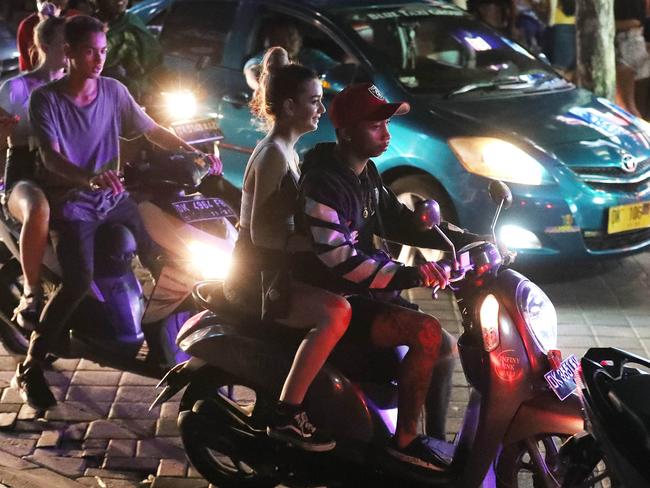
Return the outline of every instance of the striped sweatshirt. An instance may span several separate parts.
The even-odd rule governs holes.
[[[390,258],[388,254],[375,248],[372,236],[377,235],[392,241],[415,246],[448,250],[448,246],[435,231],[419,231],[412,211],[398,201],[393,192],[384,185],[374,163],[370,160],[362,173],[358,176],[348,167],[338,161],[333,152],[335,143],[318,145],[307,153],[303,164],[299,195],[300,212],[297,221],[300,232],[310,236],[315,253],[302,260],[300,278],[333,291],[357,293],[369,290],[397,290],[421,286],[421,278],[417,268],[404,265]],[[476,240],[477,236],[443,223],[443,230],[456,246],[461,246]],[[356,241],[353,237],[355,230],[358,234]]]

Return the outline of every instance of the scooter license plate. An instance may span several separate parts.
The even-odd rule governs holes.
[[[205,198],[175,202],[171,203],[178,215],[184,222],[191,223],[201,221],[217,220],[215,219],[237,217],[229,205],[222,200],[217,198]]]
[[[219,127],[217,119],[209,117],[211,118],[206,118],[194,120],[175,123],[171,126],[175,134],[190,144],[196,144],[215,141],[222,139],[223,135]]]
[[[548,384],[562,402],[564,400],[574,392],[576,388],[575,377],[575,373],[579,365],[579,360],[573,355],[571,355],[560,364],[559,368],[547,372],[544,376]]]

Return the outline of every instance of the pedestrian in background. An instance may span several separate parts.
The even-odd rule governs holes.
[[[548,0],[548,25],[546,35],[546,46],[544,51],[553,66],[559,71],[568,79],[572,79],[576,65],[576,38],[575,15],[575,0]]]
[[[642,117],[636,102],[636,81],[650,77],[650,58],[643,33],[643,26],[646,19],[646,0],[614,0],[614,12],[616,32],[615,41],[617,83],[616,84],[616,102],[635,116]]]

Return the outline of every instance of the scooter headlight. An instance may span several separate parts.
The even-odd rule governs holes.
[[[486,352],[490,352],[497,348],[500,342],[499,325],[499,311],[500,307],[497,298],[492,294],[488,294],[484,299],[481,305],[479,312],[482,333],[484,349]]]
[[[225,279],[230,269],[231,261],[231,254],[215,248],[199,241],[193,241],[188,244],[188,249],[191,254],[191,264],[195,271],[205,279]]]
[[[182,91],[166,92],[162,93],[164,99],[167,112],[170,118],[174,121],[178,121],[190,119],[196,115],[197,109],[197,103],[195,95],[191,92],[187,90]]]
[[[533,336],[541,349],[546,353],[548,350],[557,348],[557,317],[555,309],[551,301],[545,293],[537,286],[529,281],[523,281],[517,286],[516,297],[517,307],[524,318]]]

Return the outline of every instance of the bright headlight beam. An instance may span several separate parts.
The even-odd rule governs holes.
[[[189,91],[178,91],[174,92],[164,92],[163,96],[165,100],[166,109],[170,117],[175,121],[190,119],[196,115],[197,109],[197,104],[196,99],[193,93]]]
[[[227,277],[230,268],[231,260],[231,255],[199,241],[193,241],[188,244],[188,250],[191,255],[191,266],[205,279],[223,279]]]
[[[498,229],[499,240],[510,249],[540,249],[542,245],[538,237],[533,232],[516,225],[508,224],[504,224]]]
[[[457,137],[449,139],[449,145],[467,171],[485,177],[502,181],[537,186],[547,183],[547,175],[545,170],[537,160],[515,145],[501,139],[489,137]]]

